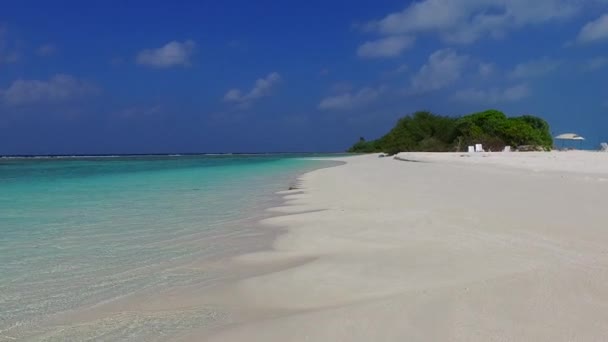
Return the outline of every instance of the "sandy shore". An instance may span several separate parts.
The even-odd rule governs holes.
[[[346,158],[346,165],[311,172],[301,177],[301,190],[285,192],[285,206],[272,209],[285,214],[263,221],[265,226],[284,227],[287,231],[276,240],[273,250],[239,257],[236,262],[248,268],[282,263],[280,270],[243,279],[213,294],[213,300],[246,313],[242,322],[203,338],[210,341],[599,341],[608,336],[608,187],[608,154],[569,152],[536,154],[492,154],[464,157],[460,154],[406,154],[401,157],[422,162],[405,162],[373,155]]]

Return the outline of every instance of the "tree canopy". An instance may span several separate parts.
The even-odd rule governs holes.
[[[441,116],[425,111],[420,111],[399,119],[395,126],[386,134],[377,140],[367,141],[362,138],[350,148],[349,152],[365,153],[378,152],[385,152],[391,154],[416,151],[433,152],[462,151],[466,150],[467,146],[479,143],[494,151],[502,150],[506,146],[514,146],[530,145],[547,150],[551,150],[553,143],[548,123],[540,118],[528,115],[517,117],[508,117],[502,112],[495,110],[489,110],[460,117]]]

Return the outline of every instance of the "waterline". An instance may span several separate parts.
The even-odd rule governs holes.
[[[0,237],[0,308],[0,336],[34,340],[79,340],[101,336],[105,339],[153,340],[159,331],[166,333],[225,320],[224,314],[212,308],[201,307],[189,310],[178,310],[162,317],[156,314],[122,314],[117,317],[100,316],[91,321],[72,323],[61,317],[123,298],[145,293],[159,293],[178,286],[208,286],[227,276],[226,271],[214,266],[214,262],[254,247],[264,234],[254,229],[254,222],[265,215],[263,209],[272,205],[276,191],[285,190],[299,173],[325,166],[327,162],[272,155],[271,156],[163,157],[92,158],[67,160],[10,160],[0,162],[0,217],[3,222]]]

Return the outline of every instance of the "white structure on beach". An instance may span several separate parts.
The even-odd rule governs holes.
[[[561,140],[562,142],[562,149],[564,146],[564,141],[579,141],[579,145],[580,147],[580,143],[585,140],[585,138],[577,134],[573,133],[563,133],[553,138],[556,140]]]
[[[585,140],[585,138],[577,134],[573,133],[565,133],[557,136],[553,139],[560,140]]]
[[[469,146],[468,147],[468,153],[483,152],[484,152],[482,144],[477,144]]]

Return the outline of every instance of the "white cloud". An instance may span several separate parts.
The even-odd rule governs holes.
[[[356,92],[347,92],[340,94],[327,97],[322,100],[319,105],[318,108],[322,110],[349,110],[366,105],[375,101],[385,89],[382,87],[376,89],[368,87],[365,87]]]
[[[196,46],[195,42],[191,40],[188,40],[183,42],[172,41],[161,47],[156,49],[147,49],[139,52],[136,58],[136,63],[142,65],[158,68],[167,68],[177,66],[191,66],[191,58],[194,52]]]
[[[101,90],[90,83],[77,79],[72,76],[63,74],[57,74],[47,81],[35,80],[16,80],[7,88],[0,92],[1,100],[8,105],[15,106],[42,103],[54,103],[67,101],[79,98],[84,96],[97,94]]]
[[[365,27],[387,35],[406,34],[429,33],[437,34],[444,41],[455,43],[471,43],[482,37],[488,36],[497,38],[505,35],[508,31],[529,25],[537,24],[570,17],[577,13],[584,6],[580,2],[567,0],[425,0],[411,2],[403,11],[388,14],[382,19],[368,23]]]
[[[224,97],[224,101],[231,102],[235,102],[240,101],[243,96],[240,90],[238,89],[231,89],[226,93]]]
[[[407,36],[392,36],[366,42],[359,46],[357,53],[359,57],[366,58],[377,58],[398,57],[406,49],[410,47],[414,42],[414,38]]]
[[[48,43],[40,46],[36,51],[37,54],[44,57],[51,56],[56,53],[57,49],[55,45],[50,43]]]
[[[459,79],[469,59],[467,55],[460,55],[451,49],[442,49],[431,54],[427,63],[423,65],[417,73],[411,78],[411,90],[415,92],[423,92],[437,90],[445,87],[453,83]]]
[[[405,64],[402,64],[395,69],[395,73],[403,73],[408,71],[409,70],[409,66]]]
[[[522,100],[530,95],[530,90],[528,86],[524,84],[503,88],[480,89],[470,88],[456,92],[452,97],[453,100],[472,103],[495,104],[509,102],[516,102]]]
[[[537,77],[543,76],[552,72],[556,70],[560,66],[561,62],[547,58],[541,58],[543,59],[531,61],[523,63],[517,64],[514,68],[509,74],[509,78],[521,78],[519,79]]]
[[[253,87],[248,93],[244,93],[239,89],[234,88],[228,91],[223,98],[225,102],[230,102],[239,104],[243,107],[247,107],[254,101],[263,97],[269,96],[272,92],[272,90],[282,79],[279,73],[275,72],[272,72],[264,78],[261,78],[256,81]]]
[[[494,74],[495,70],[495,66],[491,63],[480,63],[478,69],[479,75],[485,78],[486,78]]]
[[[381,75],[384,78],[401,78],[405,76],[403,75],[407,73],[411,70],[407,64],[401,64],[392,69],[382,72]]]
[[[589,43],[598,41],[603,40],[608,40],[608,14],[605,14],[595,20],[590,22],[583,26],[578,35],[577,40],[580,43]]]
[[[583,67],[587,71],[593,71],[601,69],[608,66],[608,57],[597,57],[587,61],[585,66]]]

